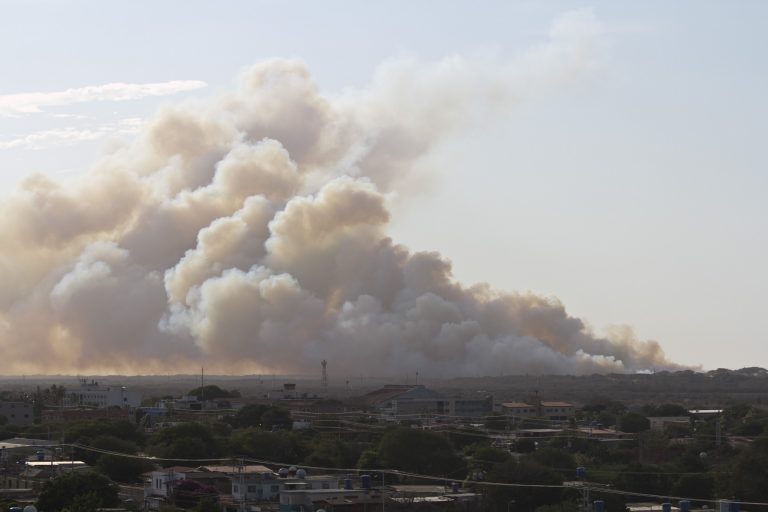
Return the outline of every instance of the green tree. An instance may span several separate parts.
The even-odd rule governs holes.
[[[713,474],[691,474],[681,475],[674,483],[671,489],[671,493],[676,496],[682,496],[702,499],[703,500],[712,499],[714,495],[715,480]]]
[[[195,396],[199,400],[214,400],[224,398],[231,398],[234,396],[231,392],[221,388],[216,385],[206,385],[206,386],[194,388],[187,393],[190,396]],[[240,396],[238,392],[236,396]]]
[[[202,424],[189,422],[181,424],[158,431],[148,440],[147,451],[158,457],[170,459],[199,459],[214,458],[221,455],[221,443],[213,434],[210,428]]]
[[[664,403],[662,404],[645,404],[641,409],[645,416],[656,417],[673,417],[688,416],[688,410],[684,407],[682,405],[669,403]]]
[[[416,473],[451,477],[455,478],[465,472],[465,467],[461,458],[455,453],[451,444],[447,439],[439,434],[422,430],[407,428],[397,428],[389,431],[383,435],[379,445],[379,454],[381,462],[385,467]]]
[[[528,511],[544,505],[551,505],[561,502],[563,498],[563,490],[555,487],[550,488],[544,487],[537,488],[521,487],[492,487],[488,489],[489,510],[507,510],[507,505],[514,500],[514,509]],[[562,474],[547,468],[527,458],[523,458],[518,461],[512,458],[488,471],[487,476],[488,481],[524,484],[550,485],[555,486],[562,485],[563,479]]]
[[[106,475],[112,480],[123,483],[132,483],[141,480],[142,474],[153,469],[154,465],[145,459],[108,454],[103,454],[99,458],[96,464],[96,469]]]
[[[629,412],[621,416],[619,423],[619,429],[624,432],[631,433],[636,433],[651,429],[650,428],[650,421],[644,415],[634,412]]]
[[[295,432],[285,430],[274,432],[270,432],[253,428],[234,433],[230,440],[231,448],[234,453],[250,457],[288,463],[299,463],[310,454],[311,449],[304,438]]]
[[[76,496],[72,502],[72,504],[64,510],[67,512],[96,512],[99,508],[99,497],[93,492],[88,492],[88,493]]]
[[[355,450],[353,444],[344,442],[338,439],[324,436],[318,436],[315,440],[310,455],[305,459],[304,463],[309,466],[342,468],[351,467],[359,460],[361,453]]]
[[[83,472],[78,471],[66,473],[54,479],[44,483],[37,501],[37,508],[46,512],[57,512],[72,507],[77,497],[91,494],[93,498],[83,499],[75,505],[85,507],[91,499],[100,507],[114,507],[119,503],[118,494],[118,487],[105,476],[99,473],[91,471]]]
[[[380,461],[379,455],[377,450],[370,449],[364,451],[360,456],[356,465],[357,468],[364,469],[379,469],[383,467]]]
[[[262,404],[248,404],[238,410],[234,417],[234,425],[241,428],[256,427],[261,425],[261,420],[262,414],[270,407]]]
[[[271,406],[261,414],[261,424],[262,428],[269,430],[291,428],[292,422],[290,412],[286,409],[279,407]]]
[[[64,431],[63,440],[66,443],[77,443],[89,445],[92,444],[94,438],[105,436],[110,436],[121,440],[130,441],[135,443],[141,445],[144,440],[143,434],[137,429],[136,425],[126,420],[99,419],[80,422],[71,425]]]
[[[762,437],[757,439],[748,447],[744,449],[731,460],[729,467],[725,469],[717,480],[719,485],[717,489],[718,495],[733,496],[745,501],[768,502],[768,487],[766,483],[768,479],[768,437]]]

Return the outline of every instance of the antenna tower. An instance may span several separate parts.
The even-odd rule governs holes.
[[[328,387],[327,366],[327,362],[328,361],[324,360],[321,362],[322,368],[322,375],[321,384],[324,392],[327,392]]]

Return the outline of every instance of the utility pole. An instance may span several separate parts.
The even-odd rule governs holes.
[[[244,461],[240,457],[239,462],[238,470],[239,476],[238,481],[241,494],[240,506],[239,508],[240,512],[246,512],[246,491],[247,489],[245,485],[244,478],[243,465]]]

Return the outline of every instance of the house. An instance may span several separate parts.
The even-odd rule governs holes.
[[[269,468],[262,465],[218,465],[214,466],[204,466],[199,469],[205,472],[223,474],[229,482],[229,492],[235,501],[259,501],[276,499],[280,491],[280,486],[277,480],[278,475]]]
[[[34,423],[33,407],[32,403],[24,402],[8,402],[2,401],[0,404],[0,416],[6,418],[7,425],[12,426],[30,426]]]

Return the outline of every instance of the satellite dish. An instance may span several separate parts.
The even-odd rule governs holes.
[[[38,512],[37,508],[33,505],[28,505],[23,508],[23,512]]]

